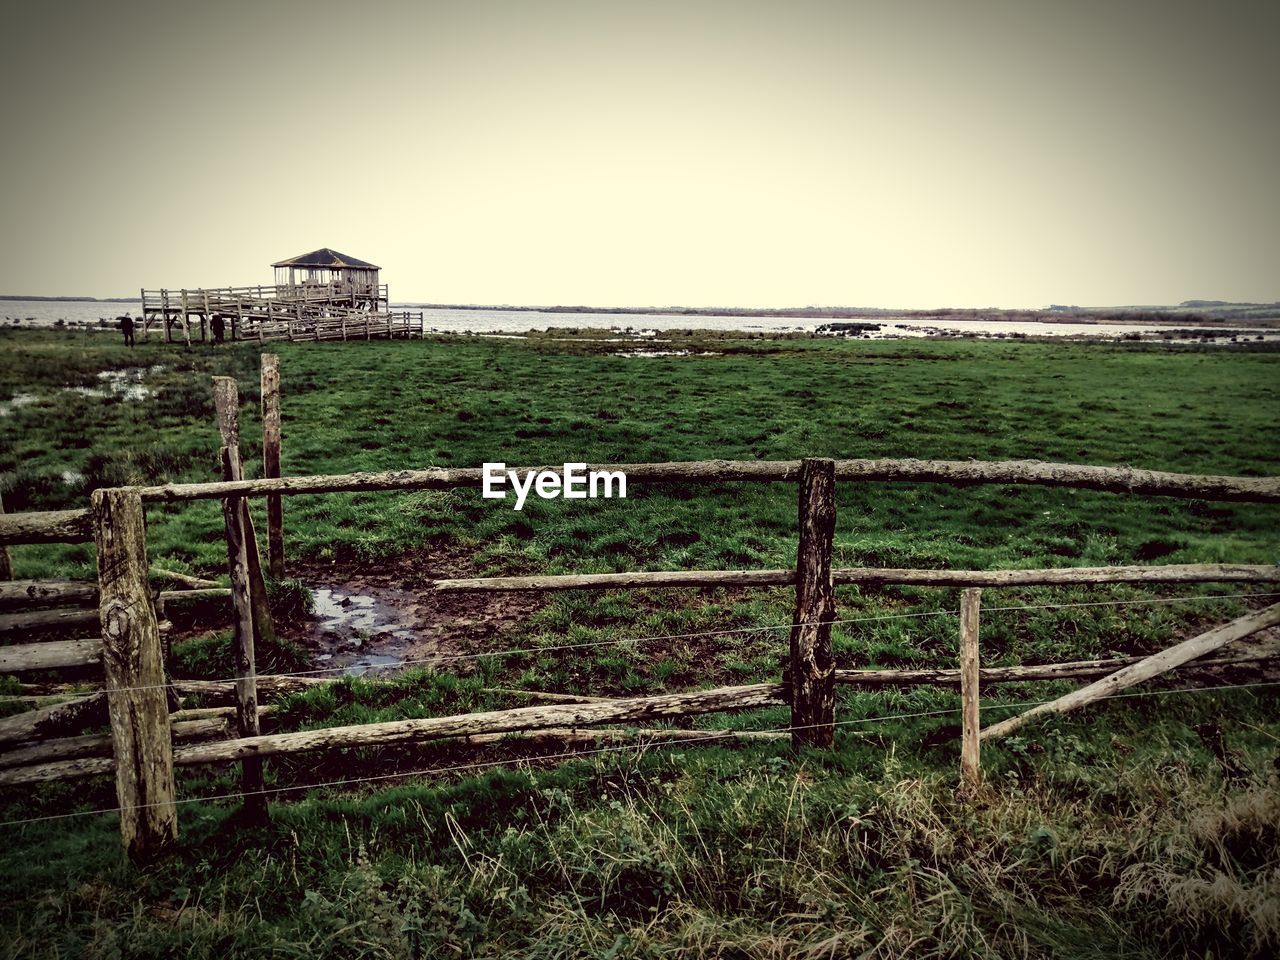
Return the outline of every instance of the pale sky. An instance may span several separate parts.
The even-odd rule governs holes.
[[[484,304],[988,306],[1169,303],[1189,299],[1280,300],[1280,114],[1274,44],[1280,30],[1280,4],[1119,2],[628,2],[280,2],[36,3],[9,11],[0,41],[2,152],[0,294],[125,296],[144,287],[270,283],[270,262],[325,246],[381,264],[394,300]]]

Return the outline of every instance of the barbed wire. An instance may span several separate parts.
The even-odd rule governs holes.
[[[797,626],[835,626],[897,620],[959,615],[959,609],[936,610],[817,621],[794,621],[781,624],[762,625],[706,631],[622,638],[574,643],[405,659],[392,664],[361,665],[352,664],[276,673],[255,675],[255,680],[294,679],[342,672],[340,676],[365,677],[371,672],[381,673],[399,670],[409,666],[436,665],[487,658],[558,652],[634,643],[676,640],[791,629]],[[981,608],[984,613],[1113,606],[1154,605],[1208,601],[1280,597],[1280,593],[1264,593],[1220,594],[1177,597],[1019,605]],[[159,684],[117,687],[104,692],[115,693],[171,688],[192,683],[233,683],[242,678],[231,676],[212,680],[173,680]],[[94,696],[102,691],[67,692],[68,700]],[[0,695],[0,700],[27,699],[25,695]],[[345,673],[353,668],[362,668],[361,674]]]
[[[662,742],[617,745],[586,750],[567,751],[533,757],[522,757],[364,776],[211,795],[176,799],[172,802],[174,806],[242,799],[257,796],[273,796],[293,791],[310,790],[425,776],[431,774],[459,773],[512,765],[541,763],[546,761],[587,757],[605,754],[685,745],[761,733],[792,733],[821,726],[846,726],[889,722],[961,713],[963,706],[883,716],[836,720],[829,724],[807,724],[748,730],[706,731],[705,737],[682,737]],[[1260,681],[1211,687],[1188,687],[1163,690],[1122,692],[1097,698],[1095,702],[1172,694],[1218,692],[1280,686],[1280,681]],[[0,822],[0,828],[20,826],[43,822],[148,809],[166,804],[149,803],[46,815]],[[979,704],[980,711],[1033,707],[1053,702],[1048,700]],[[666,731],[651,727],[648,731],[659,737]]]

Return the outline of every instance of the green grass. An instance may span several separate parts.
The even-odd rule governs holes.
[[[174,860],[140,873],[121,870],[110,815],[6,827],[0,887],[0,947],[11,955],[642,956],[1135,956],[1263,954],[1279,946],[1275,697],[1267,691],[1132,698],[1034,728],[984,752],[990,793],[975,805],[955,799],[954,692],[924,689],[841,693],[839,749],[794,755],[783,744],[669,748],[640,756],[623,751],[557,765],[456,772],[392,787],[309,791],[279,802],[267,832],[246,834],[224,802],[181,806],[183,840]],[[687,346],[715,357],[629,359],[598,339],[281,345],[286,474],[523,463],[801,457],[1033,458],[1206,473],[1280,475],[1275,352],[1034,343],[734,340],[689,336]],[[626,501],[530,501],[522,513],[471,492],[290,497],[285,512],[290,562],[361,571],[408,556],[423,575],[787,566],[795,557],[795,486],[743,484],[650,488],[635,483]],[[485,690],[495,686],[620,695],[777,678],[791,612],[787,589],[554,594],[500,645],[530,652],[458,662],[458,676],[416,672],[390,684],[350,682],[289,701],[283,729],[502,708],[529,701]],[[251,474],[257,471],[257,349],[124,348],[97,335],[0,331],[0,404],[17,392],[36,396],[1,419],[0,484],[8,510],[79,506],[93,485],[213,479],[218,445],[209,376],[231,374],[242,384],[242,442]],[[1034,488],[840,485],[835,560],[841,565],[996,568],[1151,562],[1276,562],[1280,555],[1277,508]],[[1238,599],[1091,608],[995,609],[1246,590],[1118,587],[987,591],[981,634],[986,663],[1050,661],[1149,651],[1247,609]],[[955,618],[947,614],[840,624],[833,637],[839,665],[954,665]],[[412,748],[268,763],[279,787],[530,755],[520,746]],[[150,506],[148,544],[156,564],[216,579],[226,563],[217,503]],[[841,588],[842,619],[955,610],[956,590]],[[111,783],[91,780],[0,797],[0,820],[112,805]],[[92,576],[92,547],[32,546],[12,550],[17,576]],[[146,403],[77,393],[104,369],[154,365]],[[176,667],[194,675],[224,675],[230,662],[224,633],[175,645]],[[770,729],[787,725],[786,708],[697,719],[697,727]],[[182,797],[234,792],[234,770],[183,771]],[[999,704],[1051,696],[1069,686],[1021,684],[985,690],[992,718]],[[719,636],[553,650],[558,645],[728,630]],[[1219,761],[1202,730],[1217,723],[1243,777]]]

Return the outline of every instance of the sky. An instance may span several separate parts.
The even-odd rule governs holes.
[[[1157,304],[1193,299],[1280,300],[1280,89],[1272,45],[1280,32],[1280,4],[1148,2],[756,2],[431,2],[48,2],[12,9],[1,37],[0,294],[122,296],[146,288],[271,283],[271,262],[325,246],[380,264],[394,300],[460,304],[943,307]]]

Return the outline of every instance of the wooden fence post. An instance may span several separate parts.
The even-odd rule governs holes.
[[[144,513],[139,493],[128,489],[98,489],[92,495],[99,580],[99,606],[107,703],[115,760],[116,784],[122,842],[128,857],[137,864],[152,860],[177,838],[173,760],[161,641],[148,584]]]
[[[967,790],[977,789],[981,781],[979,735],[980,731],[979,704],[979,620],[981,589],[969,588],[962,591],[960,614],[960,672],[962,708],[961,778],[963,787]]]
[[[10,555],[6,546],[0,545],[0,581],[13,580],[12,563]],[[0,515],[4,514],[3,496],[0,494]]]
[[[790,638],[790,692],[792,737],[794,745],[831,746],[834,739],[834,670],[831,646],[831,621],[835,616],[834,588],[831,571],[832,545],[835,521],[835,462],[830,459],[805,459],[802,464],[799,488],[799,540],[797,556],[795,613]]]
[[[260,734],[257,703],[255,653],[254,643],[255,629],[249,553],[247,507],[242,497],[227,497],[223,502],[233,607],[235,611],[234,639],[237,670],[236,691],[238,732],[243,738]],[[238,391],[234,378],[214,377],[215,402],[222,441],[222,471],[224,480],[240,480],[243,474],[239,448]],[[260,822],[266,819],[267,809],[261,758],[247,757],[242,762],[242,789],[245,793],[244,812],[250,820]]]
[[[281,427],[279,361],[277,355],[263,353],[261,357],[261,389],[264,478],[277,478],[281,476]],[[285,571],[282,509],[282,497],[278,494],[267,496],[268,546],[268,567],[271,577],[277,580],[284,579]]]

